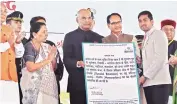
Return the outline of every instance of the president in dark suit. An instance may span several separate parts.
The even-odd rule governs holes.
[[[82,42],[101,42],[103,37],[96,33],[92,31],[91,32],[91,28],[93,20],[93,16],[92,16],[90,11],[86,9],[82,9],[78,11],[76,20],[79,26],[78,29],[75,30],[66,34],[64,39],[63,50],[64,55],[63,60],[65,66],[68,73],[69,73],[68,82],[68,87],[67,89],[70,94],[70,103],[73,104],[86,104],[86,92],[85,85],[84,70],[84,66],[82,52]]]

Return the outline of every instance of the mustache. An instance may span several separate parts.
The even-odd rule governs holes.
[[[147,25],[145,25],[140,26],[143,27]]]

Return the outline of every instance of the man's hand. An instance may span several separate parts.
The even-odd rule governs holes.
[[[21,42],[26,35],[26,33],[24,31],[18,34],[17,35],[16,41],[17,45],[19,43],[21,43]]]
[[[143,75],[139,78],[139,85],[143,85],[145,83],[146,79]]]
[[[83,67],[84,69],[85,65],[83,61],[82,61],[77,61],[77,67]]]
[[[8,42],[10,45],[11,47],[13,45],[15,41],[15,37],[13,33],[9,38],[8,41]]]

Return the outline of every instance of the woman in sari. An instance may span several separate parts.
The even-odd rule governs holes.
[[[54,58],[56,54],[57,50],[54,46],[51,46],[43,42],[47,41],[46,40],[48,35],[46,25],[43,23],[33,23],[30,30],[30,37],[29,41],[25,46],[25,52],[23,58],[25,63],[25,67],[22,70],[21,87],[23,95],[23,99],[22,100],[23,104],[58,104],[58,89],[56,80],[54,72],[54,68],[56,61]]]
[[[173,67],[175,67],[174,75],[174,79],[172,80],[173,82],[173,104],[177,104],[177,65],[176,67],[177,63],[177,51],[176,49],[174,57],[172,54],[169,60],[169,64]]]

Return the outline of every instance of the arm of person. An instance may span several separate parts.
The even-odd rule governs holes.
[[[52,62],[55,69],[54,71],[57,78],[60,80],[62,79],[63,75],[64,68],[63,63],[61,59],[59,51],[57,50],[56,60],[52,60],[54,61]],[[54,46],[52,45],[56,46],[52,41],[46,40],[46,43],[50,45],[50,46]]]
[[[59,51],[57,51],[58,55],[57,53],[57,67],[55,71],[55,73],[58,77],[59,80],[61,80],[63,76],[64,66],[60,56]]]
[[[53,59],[51,63],[52,63],[52,68],[53,66],[54,72],[57,68],[57,60],[55,59]]]
[[[57,50],[57,53],[55,57],[57,58],[54,58],[52,61],[52,66],[54,71],[58,70],[57,69],[57,59],[58,55],[57,57],[58,51]],[[46,42],[49,46],[50,47],[55,46],[57,48],[55,44],[56,43],[51,42],[53,41],[47,40],[46,40],[45,44]]]
[[[136,61],[139,65],[142,61],[140,57],[140,49],[139,49],[136,37],[133,36],[132,42],[134,43],[135,47],[136,59]]]
[[[153,48],[155,52],[153,53],[155,53],[153,59],[153,60],[149,66],[146,70],[145,72],[144,70],[144,76],[149,79],[153,79],[163,66],[166,63],[168,50],[168,41],[166,36],[164,32],[160,31],[155,31],[154,34],[151,34],[156,36],[154,36],[155,40],[153,42],[154,47],[151,48]]]
[[[27,61],[26,64],[26,68],[27,66],[28,71],[32,72],[37,70],[50,63],[51,61],[46,59],[40,62],[36,63],[35,63],[31,61]]]
[[[139,49],[136,37],[133,37],[132,42],[134,43],[136,51],[136,56],[140,57],[140,49]]]
[[[26,68],[27,66],[28,71],[32,72],[37,70],[50,63],[51,61],[46,59],[40,62],[36,63],[35,63],[31,61],[27,61],[26,64]]]
[[[8,49],[10,48],[10,44],[7,42],[3,43],[0,43],[0,52],[4,52]]]
[[[74,73],[75,73],[75,72],[77,68],[77,61],[78,61],[75,57],[74,55],[73,57],[73,54],[74,48],[72,43],[70,42],[71,40],[69,36],[69,34],[68,34],[66,35],[65,36],[65,37],[63,45],[63,61],[67,71],[69,74]]]
[[[26,66],[28,70],[28,71],[32,72],[37,70],[50,63],[51,61],[47,59],[44,60],[40,62],[36,63],[35,62],[36,54],[35,56],[35,51],[34,47],[30,44],[26,44],[28,45],[25,45],[25,52],[23,57],[26,64]]]

